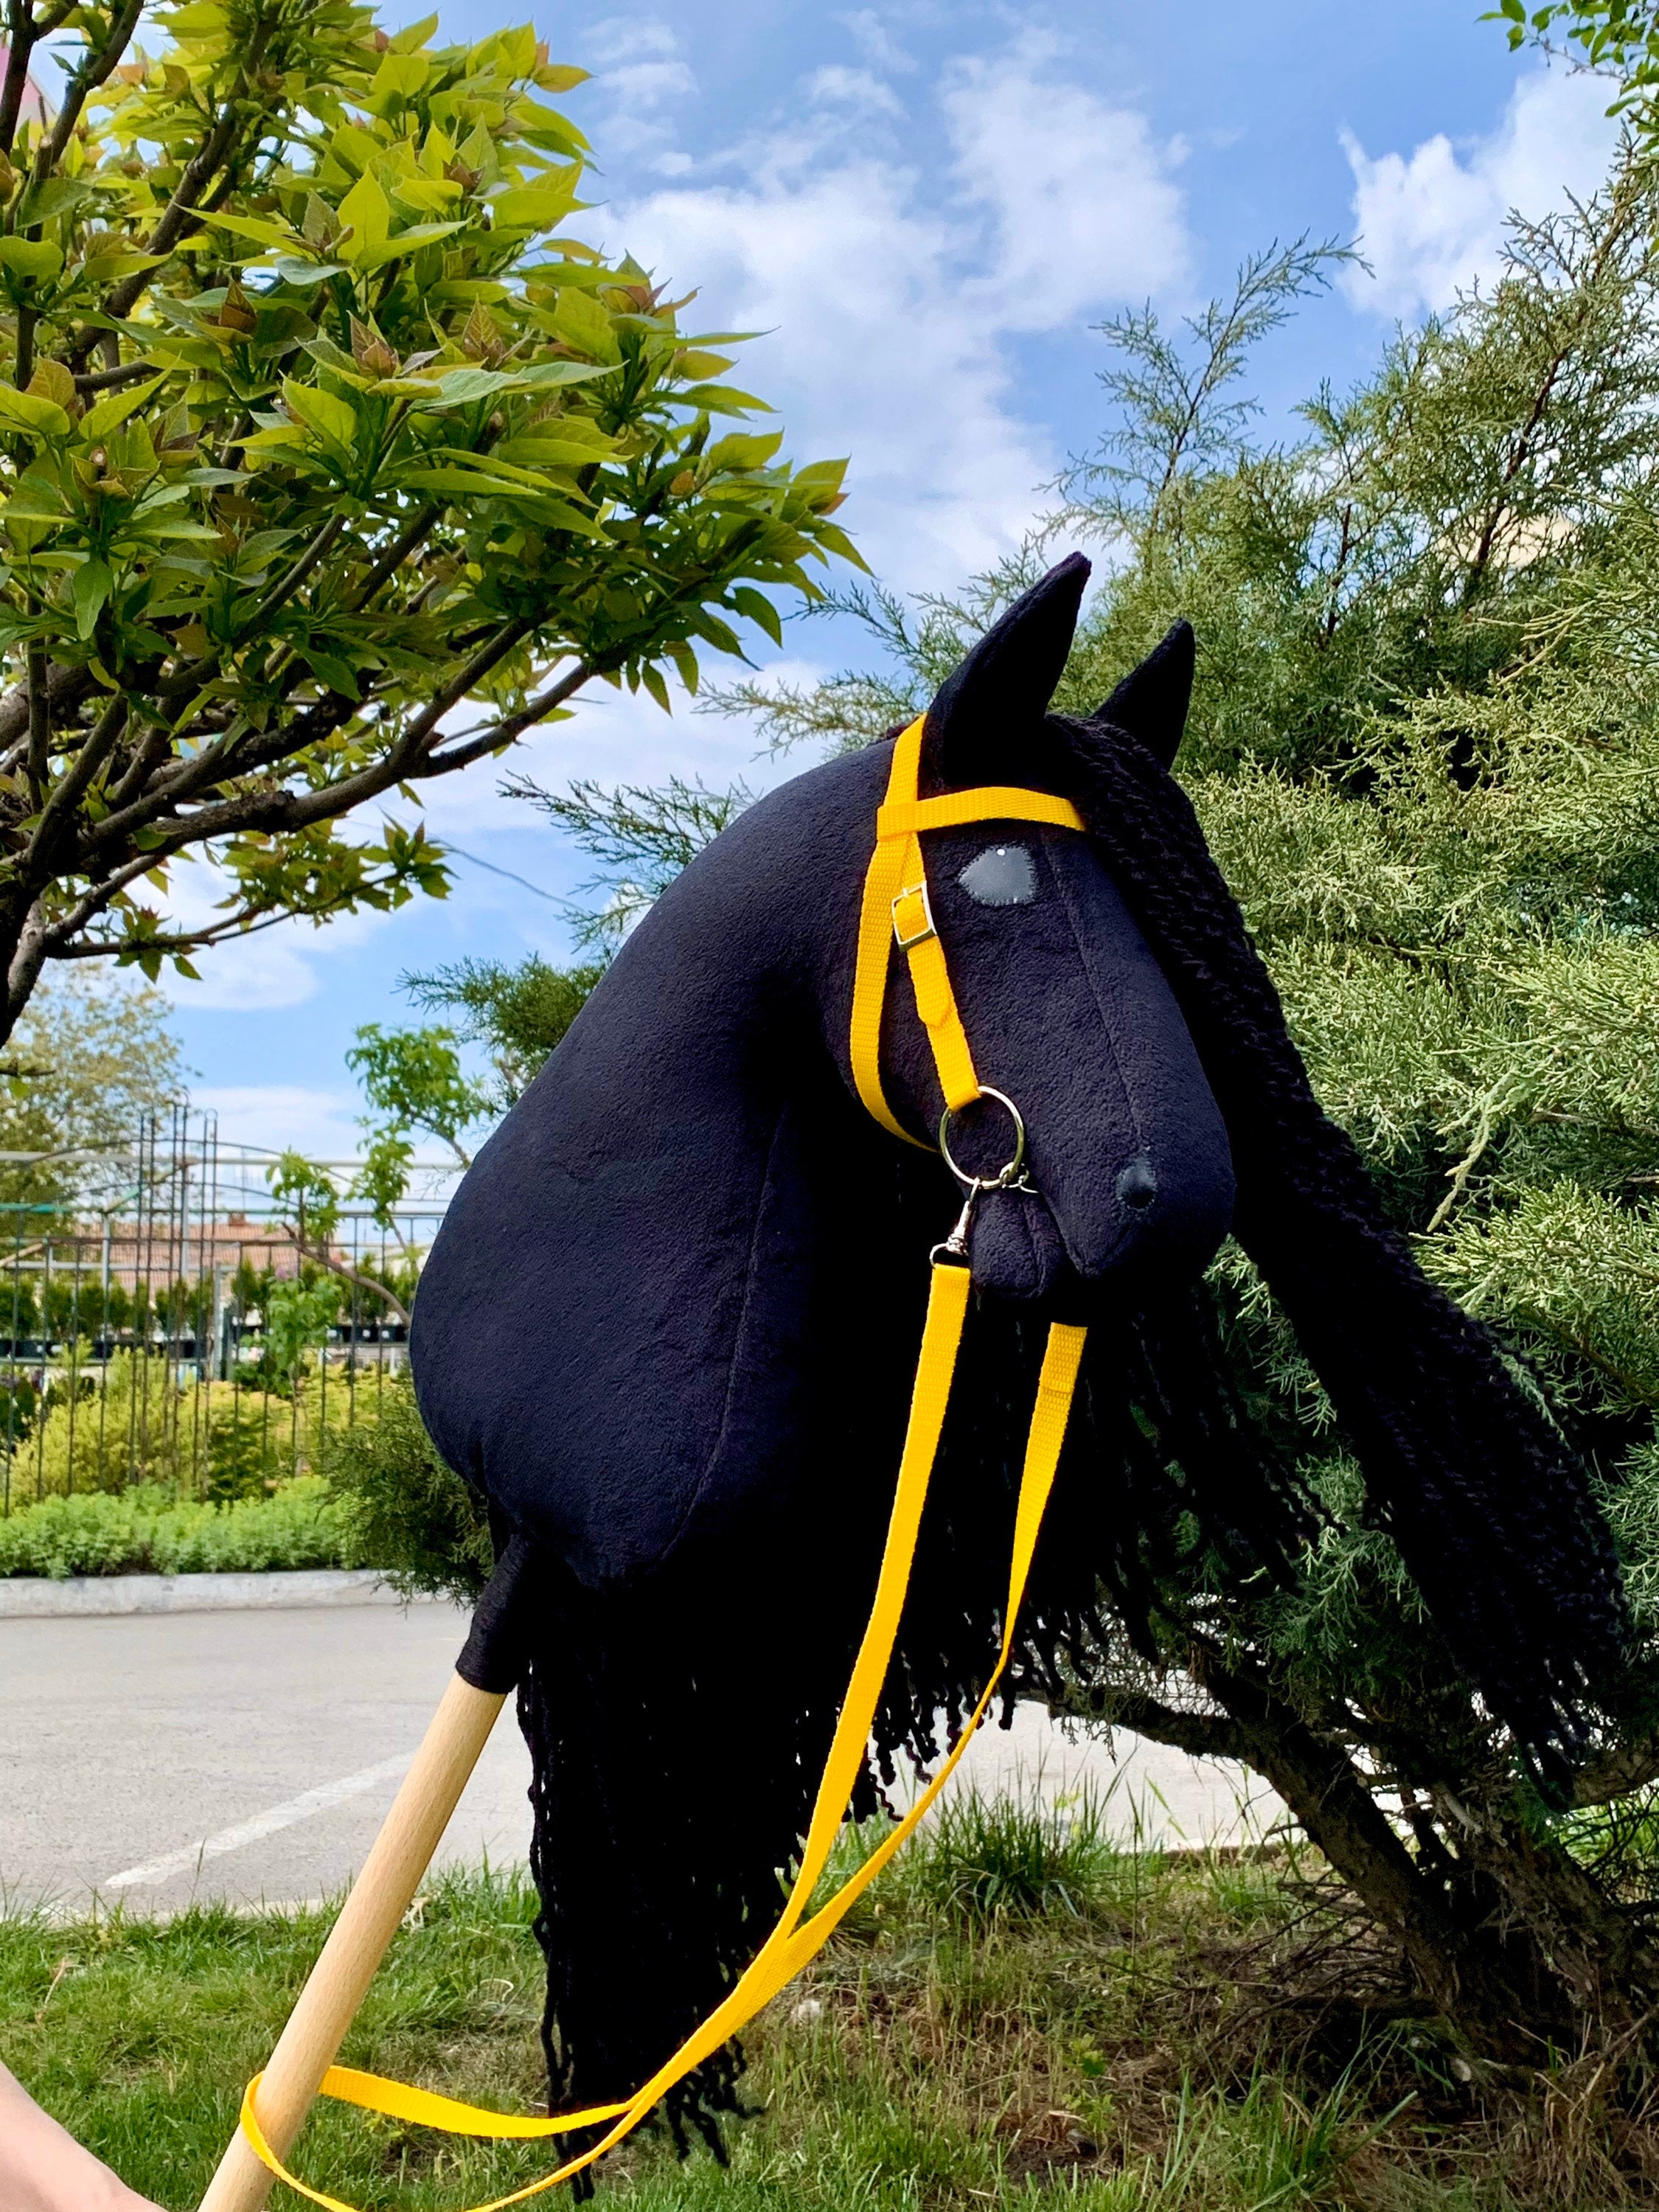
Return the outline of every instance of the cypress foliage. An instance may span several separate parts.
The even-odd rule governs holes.
[[[1626,2057],[1650,2045],[1659,1967],[1644,1931],[1659,1874],[1640,1847],[1659,1782],[1659,181],[1629,143],[1600,195],[1559,217],[1514,223],[1497,283],[1386,345],[1374,373],[1346,394],[1322,388],[1284,439],[1260,436],[1243,381],[1251,346],[1334,272],[1342,251],[1301,243],[1248,264],[1234,294],[1172,337],[1146,312],[1106,325],[1108,434],[1071,469],[1025,556],[949,599],[911,606],[875,592],[841,601],[870,625],[883,664],[805,691],[727,691],[775,743],[862,744],[921,706],[981,626],[1066,543],[1097,541],[1113,554],[1055,704],[1086,714],[1181,615],[1199,632],[1199,685],[1178,770],[1277,983],[1322,1101],[1350,1133],[1429,1273],[1489,1326],[1595,1474],[1624,1553],[1640,1639],[1617,1711],[1606,1712],[1565,1814],[1539,1802],[1498,1722],[1462,1680],[1388,1535],[1366,1522],[1340,1429],[1261,1279],[1231,1247],[1208,1283],[1231,1380],[1264,1437],[1331,1508],[1285,1589],[1245,1584],[1218,1610],[1218,1562],[1200,1550],[1162,1564],[1157,1648],[1109,1639],[1067,1692],[1077,1708],[1184,1746],[1246,1758],[1269,1778],[1401,1942],[1425,1991],[1486,2057],[1536,2064],[1549,2046],[1619,2034]]]

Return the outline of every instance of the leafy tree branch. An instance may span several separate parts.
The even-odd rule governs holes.
[[[443,858],[417,827],[348,836],[352,813],[502,752],[598,678],[667,699],[668,673],[695,690],[703,654],[740,653],[740,622],[777,635],[779,599],[812,601],[825,561],[858,558],[836,522],[842,465],[787,465],[778,435],[743,427],[765,406],[730,380],[729,341],[683,328],[684,308],[630,259],[607,264],[568,227],[579,216],[586,142],[549,100],[580,82],[523,30],[440,47],[423,24],[389,38],[353,0],[189,0],[151,11],[122,0],[104,9],[10,8],[9,61],[0,100],[0,951],[7,978],[1,1042],[49,962],[108,959],[148,973],[252,928],[444,893]],[[43,120],[25,98],[30,55],[68,23],[81,50],[56,113]],[[185,925],[172,911],[181,866],[210,865],[225,893],[215,919]]]

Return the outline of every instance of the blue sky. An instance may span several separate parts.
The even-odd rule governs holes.
[[[1491,264],[1507,206],[1534,210],[1597,179],[1612,140],[1601,86],[1511,56],[1474,1],[1194,0],[1183,9],[882,3],[849,9],[781,0],[698,0],[698,4],[550,9],[536,19],[556,58],[591,68],[595,81],[568,98],[600,162],[587,234],[701,295],[701,327],[760,329],[741,380],[774,401],[795,457],[852,456],[846,521],[883,580],[906,591],[947,586],[1018,544],[1057,466],[1099,432],[1100,318],[1147,299],[1176,316],[1225,287],[1243,253],[1303,232],[1360,237],[1376,275],[1347,279],[1262,349],[1255,385],[1272,423],[1323,377],[1342,383],[1364,370],[1395,318],[1416,318]],[[284,927],[204,957],[203,983],[175,986],[176,1021],[200,1102],[216,1108],[226,1135],[334,1154],[351,1148],[355,1097],[342,1059],[357,1023],[409,1018],[398,976],[469,954],[508,959],[570,950],[556,900],[580,881],[584,864],[526,808],[499,796],[500,769],[488,763],[428,797],[428,823],[467,852],[541,886],[543,896],[459,860],[450,899],[313,929]],[[581,775],[636,781],[697,770],[719,781],[752,769],[748,731],[605,691],[525,748],[521,765],[547,784]],[[797,675],[836,665],[851,645],[817,623],[787,631],[783,662]],[[520,15],[471,0],[445,9],[446,33],[474,36]]]

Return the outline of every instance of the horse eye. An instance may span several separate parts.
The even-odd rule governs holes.
[[[1036,879],[1030,852],[1022,845],[999,845],[987,848],[960,873],[957,879],[963,890],[976,902],[989,907],[1006,907],[1033,903],[1036,896]]]

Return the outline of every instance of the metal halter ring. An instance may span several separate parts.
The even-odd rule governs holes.
[[[982,1085],[978,1097],[997,1102],[1008,1112],[1013,1123],[1015,1147],[1012,1158],[994,1176],[975,1176],[964,1170],[953,1158],[948,1143],[949,1124],[957,1109],[947,1107],[939,1125],[938,1145],[944,1160],[958,1182],[973,1193],[1009,1189],[1024,1183],[1026,1152],[1026,1133],[1022,1116],[1012,1100],[1001,1091]]]

